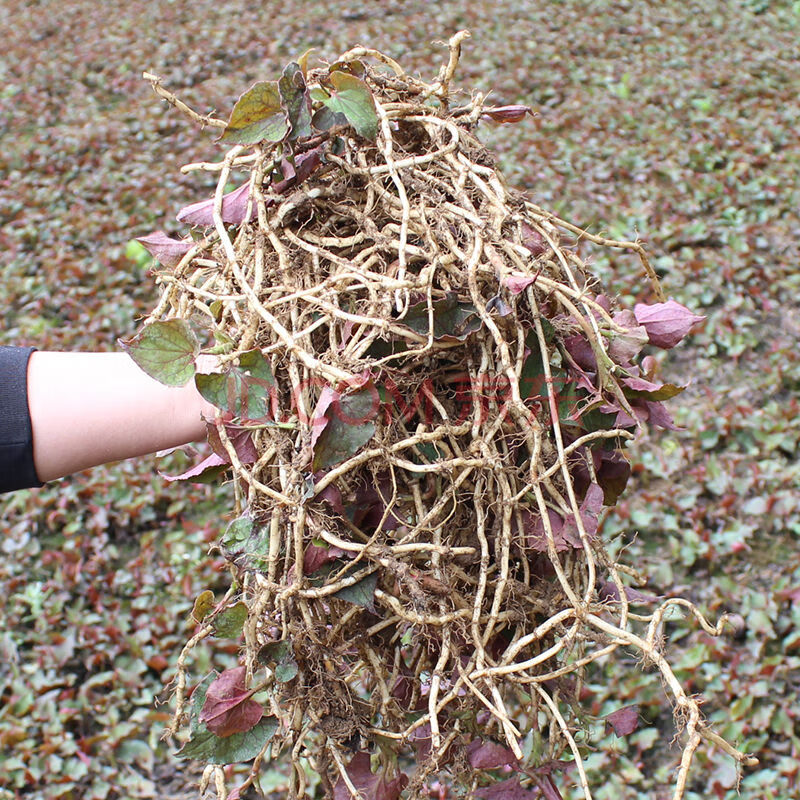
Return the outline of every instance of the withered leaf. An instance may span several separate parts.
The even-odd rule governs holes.
[[[214,607],[215,603],[215,598],[214,593],[210,590],[205,590],[197,596],[193,605],[192,614],[193,619],[198,623],[202,622]]]

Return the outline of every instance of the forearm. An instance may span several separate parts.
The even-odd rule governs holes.
[[[196,391],[193,381],[180,388],[166,387],[148,376],[125,353],[81,353],[35,352],[30,359],[28,369],[28,401],[33,432],[34,461],[39,479],[43,482],[101,464],[147,454],[201,439],[206,434],[202,415],[213,416],[213,409]]]

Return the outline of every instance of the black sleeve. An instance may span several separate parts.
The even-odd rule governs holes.
[[[0,347],[0,492],[4,492],[42,485],[36,474],[33,457],[33,440],[27,393],[27,373],[28,361],[35,348],[25,347]]]

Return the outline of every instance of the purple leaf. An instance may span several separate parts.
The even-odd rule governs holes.
[[[511,293],[515,295],[519,294],[536,281],[536,276],[525,276],[513,273],[505,276],[501,280],[501,285],[507,287]]]
[[[525,116],[529,114],[533,117],[533,112],[530,107],[523,105],[506,105],[508,106],[492,107],[484,109],[482,117],[491,119],[492,121],[500,123],[515,123],[521,121]]]
[[[563,797],[556,787],[551,777],[549,775],[539,781],[539,785],[541,789],[544,800],[563,800]]]
[[[579,509],[580,515],[587,537],[591,540],[596,535],[599,515],[603,505],[604,492],[597,484],[591,483],[588,488]],[[579,549],[583,547],[577,524],[572,516],[565,520],[561,533],[561,537],[574,548]]]
[[[605,717],[606,721],[606,725],[605,730],[606,734],[613,730],[617,737],[623,737],[632,733],[637,729],[639,722],[639,706],[636,704],[623,707]]]
[[[319,437],[329,422],[328,409],[338,396],[337,392],[331,387],[325,386],[322,390],[312,415],[311,424],[312,431],[311,440],[311,448],[314,448]]]
[[[359,752],[354,756],[346,767],[347,776],[364,800],[398,800],[402,791],[408,783],[408,777],[402,773],[398,773],[392,780],[387,780],[385,772],[376,775],[371,772],[369,754],[365,752]],[[333,800],[351,800],[352,795],[344,780],[340,776],[334,787]]]
[[[475,795],[484,798],[484,800],[541,800],[542,796],[542,792],[540,788],[532,789],[526,789],[521,786],[518,778],[514,777],[494,784],[486,787],[480,787],[475,790]]]
[[[522,510],[521,514],[525,537],[525,545],[537,552],[547,552],[548,546],[548,540],[544,525],[539,514],[526,510]],[[561,516],[553,510],[548,508],[548,515],[555,545],[556,551],[560,552],[573,548],[572,544],[566,541],[562,533],[564,526],[564,522]]]
[[[249,730],[258,723],[263,715],[263,710],[260,704],[251,699],[252,691],[245,687],[245,676],[246,668],[243,666],[223,671],[209,686],[199,718],[211,732],[218,736],[223,737]]]
[[[683,430],[678,426],[676,426],[672,417],[666,409],[663,403],[644,399],[643,404],[647,410],[647,420],[650,424],[664,429],[673,430]]]
[[[625,333],[614,332],[608,346],[608,352],[610,357],[619,364],[630,364],[649,340],[647,330],[638,321],[634,313],[629,310],[624,310],[614,314],[612,318],[617,324],[625,329]]]
[[[543,236],[526,222],[523,222],[521,226],[522,230],[522,244],[535,256],[541,255],[546,251],[548,246]]]
[[[618,586],[614,582],[609,580],[604,582],[598,586],[598,595],[600,600],[604,602],[620,602],[620,595]],[[659,601],[659,596],[644,593],[634,588],[625,586],[624,590],[626,598],[630,603],[636,603],[647,604]]]
[[[207,483],[214,479],[226,469],[230,462],[219,457],[216,453],[212,454],[188,470],[178,475],[168,475],[162,472],[159,473],[164,479],[170,482],[179,481],[190,481],[198,483]]]
[[[644,304],[635,304],[634,313],[637,320],[646,330],[650,343],[664,349],[670,349],[679,343],[690,331],[694,326],[703,321],[706,317],[693,314],[689,309],[671,299],[665,302],[650,305]]]
[[[663,403],[649,400],[639,397],[633,397],[630,402],[631,408],[637,417],[632,419],[626,411],[618,409],[615,425],[622,428],[632,427],[645,423],[669,430],[681,430],[675,425],[671,416],[667,411]]]
[[[614,506],[617,500],[624,490],[631,473],[630,464],[621,453],[614,451],[605,451],[601,452],[601,463],[595,470],[598,483],[603,491],[603,501],[606,506]]]
[[[321,164],[321,149],[318,147],[306,153],[296,157],[294,167],[294,173],[283,180],[276,183],[272,186],[272,191],[279,194],[283,194],[289,189],[305,181]],[[268,207],[273,205],[273,201],[269,198],[266,203]]]
[[[410,740],[414,746],[416,759],[418,763],[425,761],[430,755],[432,747],[432,733],[430,724],[426,723],[413,731],[410,737]]]
[[[321,546],[311,543],[305,548],[303,563],[303,572],[306,576],[312,574],[328,563],[348,555],[346,551],[334,546]]]
[[[230,224],[238,224],[255,219],[257,215],[257,209],[254,201],[249,217],[245,219],[248,204],[250,184],[249,182],[231,192],[223,195],[221,213],[223,223]],[[210,226],[214,225],[213,213],[214,209],[214,198],[191,204],[181,209],[177,216],[178,221],[194,225],[201,225]]]
[[[154,258],[166,267],[171,268],[176,267],[185,254],[195,245],[193,239],[179,240],[171,238],[162,231],[158,231],[142,237],[137,237],[136,241],[140,242],[150,254]]]
[[[242,464],[250,464],[255,462],[258,456],[252,437],[252,431],[242,427],[226,424],[225,429],[229,439],[239,459]],[[215,453],[227,463],[231,463],[228,453],[222,442],[216,427],[215,423],[207,423],[207,433],[208,441]]]
[[[495,769],[504,766],[517,764],[517,760],[511,750],[495,742],[476,739],[467,746],[467,758],[473,769]]]
[[[343,516],[345,512],[342,496],[340,489],[334,484],[330,484],[316,495],[317,499],[325,501],[338,515]],[[314,478],[317,479],[324,473],[320,473],[319,475],[315,475]]]
[[[563,342],[566,349],[577,365],[583,369],[594,372],[597,368],[596,357],[588,341],[584,335],[576,334],[565,338]]]
[[[323,391],[315,411],[316,418],[324,399],[324,421],[318,434],[313,437],[313,471],[327,469],[346,460],[352,456],[373,437],[376,431],[375,421],[380,405],[380,397],[374,384],[369,380],[360,388],[345,394],[330,390],[334,395],[331,399],[327,386]],[[317,432],[315,421],[314,435]]]
[[[356,489],[354,496],[348,504],[352,511],[352,522],[362,529],[373,532],[383,519],[382,531],[393,531],[403,524],[403,520],[395,514],[393,509],[384,517],[387,503],[392,497],[392,483],[388,473],[383,473],[375,477],[374,483],[360,483]]]

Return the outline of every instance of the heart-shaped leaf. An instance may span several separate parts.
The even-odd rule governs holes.
[[[230,366],[228,371],[222,373],[200,374],[195,375],[195,383],[199,392],[204,398],[217,407],[231,413],[233,417],[245,420],[262,420],[270,417],[270,398],[275,389],[274,377],[270,365],[258,349],[253,349],[240,355],[236,364]]]
[[[342,113],[353,127],[358,135],[373,141],[377,137],[378,119],[371,90],[364,81],[352,74],[338,70],[332,72],[329,77],[333,89],[330,95],[322,99],[325,105],[333,111]]]
[[[166,321],[157,321],[150,324],[130,340],[119,340],[120,345],[147,374],[167,386],[182,386],[188,382],[195,373],[195,358],[199,351],[199,343],[189,324],[184,320],[175,319]]]
[[[288,682],[296,676],[298,669],[290,642],[284,640],[266,644],[259,650],[258,657],[259,662],[272,669],[276,680],[280,683]]]
[[[204,726],[193,734],[189,740],[177,754],[179,758],[187,758],[202,760],[208,763],[223,765],[249,761],[255,758],[269,740],[274,736],[278,729],[278,721],[273,717],[266,717],[251,729],[225,737],[219,737]]]
[[[616,711],[609,714],[605,717],[606,721],[605,731],[607,733],[613,730],[617,737],[623,737],[632,733],[637,729],[639,722],[639,706],[635,704],[620,708]]]
[[[347,601],[371,611],[374,611],[374,596],[378,581],[378,575],[376,571],[356,583],[341,589],[332,596]]]
[[[397,773],[393,778],[389,779],[384,770],[377,774],[372,773],[369,753],[359,751],[346,766],[347,775],[363,800],[399,800],[402,791],[408,783],[408,777],[402,773]],[[352,800],[351,790],[340,776],[333,789],[333,800]]]
[[[266,140],[277,142],[285,137],[289,129],[286,113],[281,102],[281,96],[278,83],[274,81],[262,81],[256,83],[240,96],[233,109],[229,120],[220,140],[232,144],[251,145]]]
[[[240,601],[232,606],[221,611],[213,620],[214,630],[214,635],[219,638],[227,638],[236,639],[241,635],[248,613],[246,604]]]
[[[375,421],[378,415],[380,404],[380,397],[372,381],[368,381],[362,388],[348,394],[343,394],[330,390],[321,396],[319,403],[324,409],[317,408],[314,423],[315,431],[322,429],[313,444],[313,471],[324,470],[343,462],[352,456],[375,435],[376,428]]]
[[[245,684],[246,668],[242,666],[224,671],[209,685],[199,718],[200,722],[205,724],[208,730],[220,737],[225,737],[250,730],[258,723],[263,715],[262,706],[252,699],[253,690],[248,690]]]

